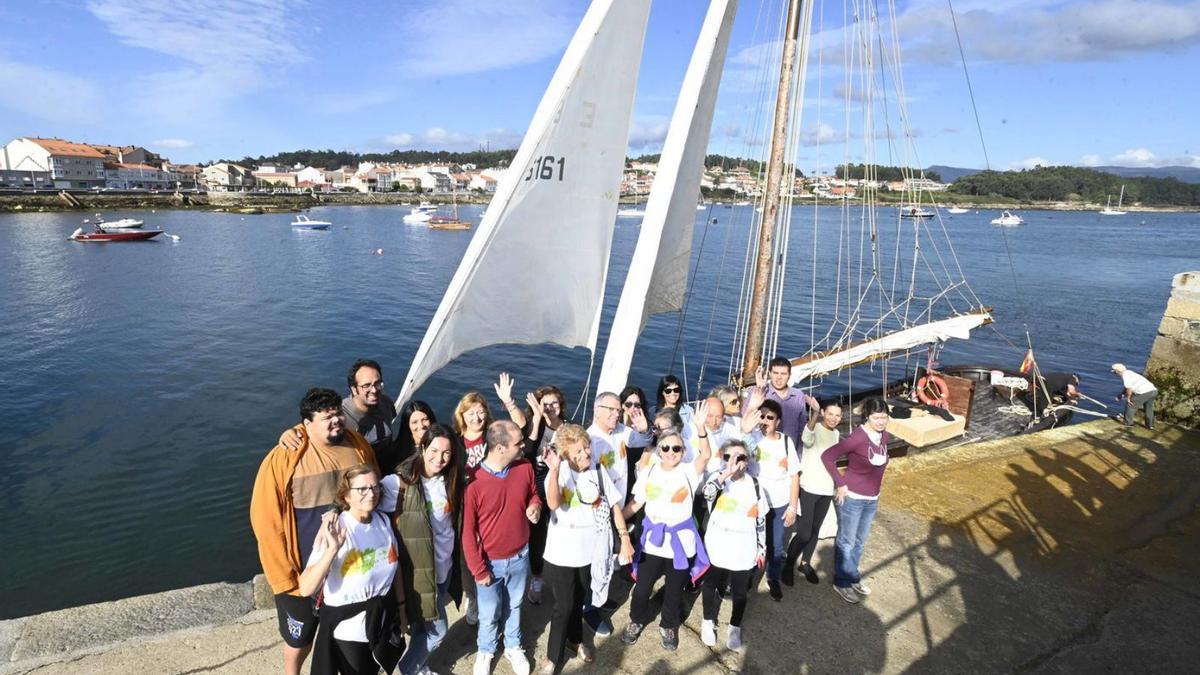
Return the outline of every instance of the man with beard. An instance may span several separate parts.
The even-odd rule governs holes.
[[[375,360],[359,359],[352,364],[347,375],[347,383],[350,394],[341,401],[341,408],[347,428],[357,431],[372,445],[379,466],[385,474],[392,473],[401,458],[397,456],[392,424],[396,416],[395,405],[392,399],[385,393],[381,367]],[[301,424],[284,431],[278,442],[289,450],[297,450],[304,441],[305,431]]]
[[[250,518],[265,576],[275,595],[280,633],[283,639],[284,672],[288,675],[298,675],[311,649],[317,625],[312,599],[299,595],[299,578],[307,563],[323,515],[333,503],[338,483],[345,471],[359,464],[368,464],[378,469],[373,449],[359,433],[345,429],[341,398],[332,389],[313,388],[306,393],[300,404],[303,440],[295,450],[279,445],[271,450],[261,464],[254,484],[250,508]]]

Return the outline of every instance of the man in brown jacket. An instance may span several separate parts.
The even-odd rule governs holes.
[[[346,470],[360,464],[368,464],[378,469],[373,449],[360,434],[345,429],[340,396],[330,389],[313,388],[306,393],[300,404],[301,421],[306,432],[304,442],[294,451],[277,445],[263,460],[255,480],[250,507],[250,518],[265,576],[275,595],[280,633],[283,639],[284,672],[288,675],[298,675],[311,649],[317,626],[313,600],[299,595],[299,576],[306,565],[322,516],[333,502],[338,483]]]

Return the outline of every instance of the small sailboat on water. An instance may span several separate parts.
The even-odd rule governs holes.
[[[1124,183],[1121,187],[1117,208],[1113,209],[1111,205],[1111,195],[1108,196],[1108,201],[1105,208],[1099,211],[1100,215],[1109,216],[1113,216],[1126,215],[1126,211],[1121,210],[1125,188]]]

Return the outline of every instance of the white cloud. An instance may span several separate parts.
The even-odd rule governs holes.
[[[846,139],[846,135],[825,122],[818,122],[815,126],[801,132],[800,142],[804,145],[813,145],[835,143],[840,142]]]
[[[88,80],[37,65],[12,61],[0,56],[0,90],[9,93],[0,97],[0,108],[8,108],[28,115],[38,120],[75,124],[93,121],[101,110],[103,103],[97,87]]]
[[[1084,154],[1080,160],[1080,166],[1089,167],[1099,166],[1103,164],[1103,159],[1100,155],[1094,154]]]
[[[489,146],[492,150],[517,148],[522,138],[518,133],[502,128],[470,133],[453,131],[440,127],[432,127],[420,133],[400,132],[388,135],[370,145],[387,149],[468,151]]]
[[[1112,157],[1112,161],[1116,164],[1125,166],[1146,167],[1160,165],[1154,153],[1145,148],[1133,148],[1118,154]]]
[[[425,77],[436,77],[490,71],[531,63],[560,54],[572,35],[582,14],[579,3],[559,0],[507,0],[501,3],[481,2],[477,0],[444,0],[416,10],[406,15],[402,66],[408,74]]]
[[[1040,166],[1050,166],[1052,165],[1050,161],[1044,158],[1036,156],[1033,156],[1019,161],[1010,163],[1009,166],[1009,170],[1014,170],[1031,169]]]
[[[660,146],[665,140],[669,126],[669,121],[662,118],[650,118],[641,120],[635,119],[630,128],[628,145],[631,150],[645,150],[654,146]]]
[[[184,139],[172,138],[167,138],[154,141],[151,144],[152,147],[157,147],[171,149],[185,149],[194,147],[195,143],[192,141]]]

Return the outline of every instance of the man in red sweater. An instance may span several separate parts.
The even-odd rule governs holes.
[[[475,675],[488,674],[496,651],[498,625],[503,621],[505,653],[516,675],[530,675],[530,665],[521,646],[520,611],[529,572],[528,545],[531,523],[536,523],[541,515],[542,503],[536,490],[532,465],[523,458],[524,434],[512,421],[500,420],[489,425],[486,434],[488,454],[475,470],[464,496],[463,549],[467,564],[477,583],[479,613],[478,652],[474,667]]]

